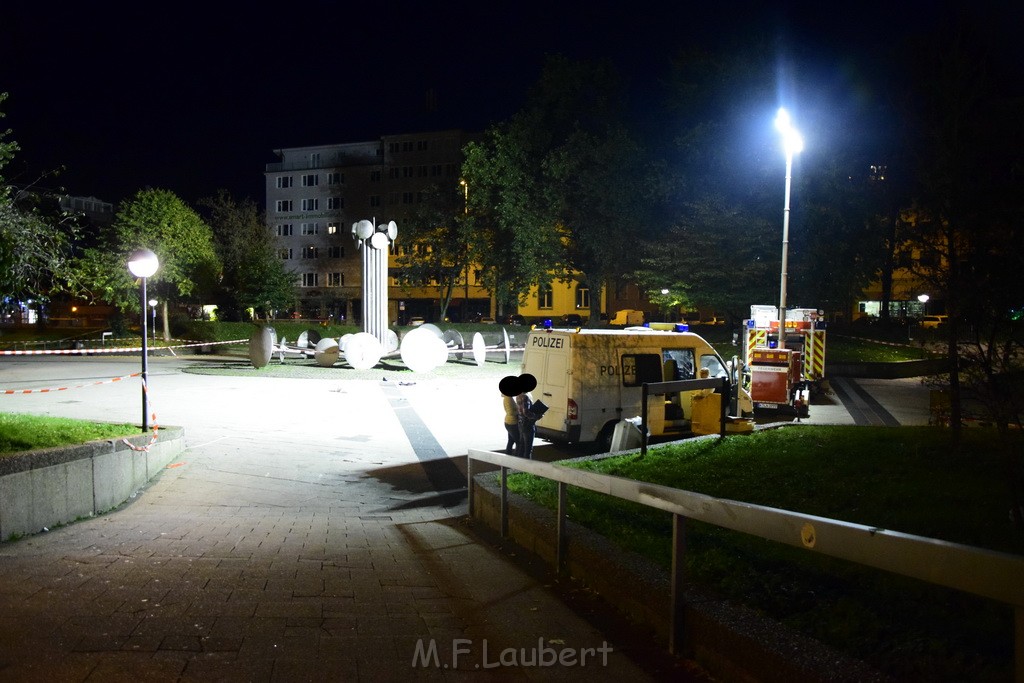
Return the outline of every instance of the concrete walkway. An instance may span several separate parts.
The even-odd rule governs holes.
[[[492,680],[700,680],[697,669],[655,666],[626,642],[618,643],[567,606],[553,588],[462,528],[465,494],[449,487],[459,479],[467,448],[502,448],[501,410],[494,379],[444,382],[422,378],[410,387],[365,380],[298,380],[194,375],[181,372],[191,359],[157,358],[150,365],[150,393],[158,423],[185,426],[188,451],[132,503],[110,514],[0,545],[0,679],[7,681],[338,681],[459,680],[486,675]],[[106,381],[138,371],[138,358],[36,357],[0,359],[0,389],[83,388],[0,397],[0,410],[138,423],[141,411],[139,380]],[[840,402],[811,413],[814,422],[854,422]]]

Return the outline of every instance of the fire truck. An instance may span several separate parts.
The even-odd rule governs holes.
[[[743,378],[745,386],[753,402],[755,413],[780,412],[808,417],[811,391],[825,378],[826,329],[818,309],[795,308],[786,311],[786,319],[781,332],[784,343],[780,345],[779,309],[773,306],[752,305],[750,318],[744,321],[742,340]]]

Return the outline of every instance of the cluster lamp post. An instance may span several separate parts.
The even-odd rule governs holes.
[[[128,262],[128,267],[131,273],[140,280],[141,285],[140,292],[142,363],[141,369],[142,389],[142,432],[148,431],[148,401],[147,392],[148,356],[147,341],[148,337],[147,326],[147,317],[145,311],[147,303],[147,295],[146,290],[147,278],[155,274],[159,266],[159,261],[155,253],[148,249],[142,248],[134,251],[130,256]]]

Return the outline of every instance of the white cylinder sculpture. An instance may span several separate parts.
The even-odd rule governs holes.
[[[374,227],[374,222],[362,220],[353,224],[352,233],[362,251],[362,280],[361,331],[372,335],[377,338],[383,349],[388,347],[388,252],[397,236],[397,227],[394,221]]]

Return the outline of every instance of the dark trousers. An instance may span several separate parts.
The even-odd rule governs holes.
[[[504,424],[507,432],[507,442],[505,450],[505,453],[514,455],[518,453],[518,445],[520,438],[520,428],[518,423],[511,424]]]
[[[532,458],[532,451],[536,430],[535,421],[531,420],[520,420],[519,424],[520,440],[518,444],[517,456],[529,459]]]

